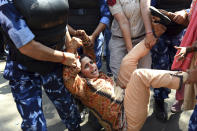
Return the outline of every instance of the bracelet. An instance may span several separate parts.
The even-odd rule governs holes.
[[[66,62],[66,57],[64,51],[63,53],[63,59],[61,63],[64,64],[65,60]]]
[[[153,34],[152,30],[151,32],[147,32],[146,34]]]

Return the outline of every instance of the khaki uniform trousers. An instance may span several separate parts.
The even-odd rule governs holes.
[[[156,88],[165,87],[172,89],[178,89],[180,86],[180,78],[176,76],[172,75],[178,72],[176,71],[157,70],[147,69],[135,69],[137,68],[138,60],[142,58],[144,56],[149,53],[150,50],[146,48],[144,44],[144,40],[143,40],[133,48],[124,58],[121,64],[118,79],[121,83],[119,83],[126,87],[125,92],[124,105],[127,121],[128,129],[126,130],[131,131],[139,131],[143,125],[146,119],[148,113],[148,109],[150,94],[150,87]]]
[[[119,38],[114,36],[112,36],[109,42],[110,58],[110,68],[115,79],[117,79],[118,74],[120,67],[121,62],[123,59],[128,53],[126,48],[125,43],[123,38]],[[151,68],[152,59],[151,58],[151,54],[149,53],[147,53],[147,55],[143,57],[143,58],[139,60],[138,68]],[[139,39],[132,40],[133,47],[137,45],[138,43],[144,39],[144,37],[140,37]]]

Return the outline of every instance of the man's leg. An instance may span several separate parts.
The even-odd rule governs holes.
[[[10,83],[12,93],[17,106],[17,108],[23,120],[21,126],[22,130],[41,131],[47,131],[46,120],[45,120],[42,108],[42,92],[39,80],[35,80],[38,82],[34,84],[34,80],[11,80]]]
[[[43,77],[43,83],[45,91],[50,100],[52,101],[55,106],[60,117],[68,129],[70,131],[80,131],[80,115],[78,111],[77,107],[75,104],[74,99],[70,93],[68,91],[63,84],[62,72],[62,68],[59,68],[57,71],[48,75]]]
[[[157,88],[164,87],[172,89],[179,89],[181,81],[180,77],[174,76],[177,73],[174,71],[157,70],[145,69],[136,69],[132,74],[125,91],[124,106],[127,119],[128,129],[128,131],[139,131],[143,125],[146,119],[148,112],[148,108],[150,93],[150,89],[149,87]],[[183,81],[184,83],[187,78],[187,73],[182,73],[178,75],[183,75]]]

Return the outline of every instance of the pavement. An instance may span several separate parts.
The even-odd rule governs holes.
[[[146,121],[141,131],[187,131],[188,129],[188,124],[190,116],[191,116],[192,110],[188,111],[184,111],[180,113],[176,114],[172,114],[170,111],[170,108],[173,103],[175,99],[175,92],[173,89],[171,92],[168,99],[166,99],[165,104],[165,105],[168,110],[168,121],[164,123],[157,120],[153,112],[153,93],[151,88],[151,95],[149,109],[149,113]],[[21,131],[20,126],[22,120],[16,108],[16,106],[11,93],[10,88],[8,84],[8,81],[3,78],[3,72],[5,65],[5,61],[0,61],[0,131]],[[48,130],[49,131],[68,131],[64,125],[61,121],[53,105],[48,98],[44,92],[43,93],[43,108],[45,117],[47,122]],[[82,124],[81,122],[82,131],[95,131],[92,127],[92,125],[88,123],[88,115],[86,115],[86,119]],[[105,68],[103,65],[102,69],[105,70]]]

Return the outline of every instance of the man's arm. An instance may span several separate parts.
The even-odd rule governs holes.
[[[60,62],[66,65],[74,66],[73,63],[76,63],[75,55],[70,53],[63,53],[63,52],[52,49],[34,40],[35,35],[33,34],[27,25],[25,21],[21,15],[16,9],[13,4],[13,3],[10,2],[6,3],[2,3],[0,2],[0,12],[0,24],[5,33],[7,34],[15,45],[18,50],[23,54],[38,60],[56,62]]]
[[[106,27],[107,26],[109,27],[111,15],[107,4],[106,1],[107,0],[101,0],[99,1],[100,5],[100,12],[101,18],[98,25],[94,31],[91,35],[90,37],[91,43],[92,44],[94,44],[95,40],[99,35]]]
[[[69,65],[73,63],[71,62],[75,62],[75,55],[71,53],[68,53],[52,49],[34,40],[31,41],[23,46],[19,48],[19,51],[23,54],[33,58],[37,60],[46,61],[56,62],[60,63],[64,61],[64,59],[68,59],[62,64]]]

